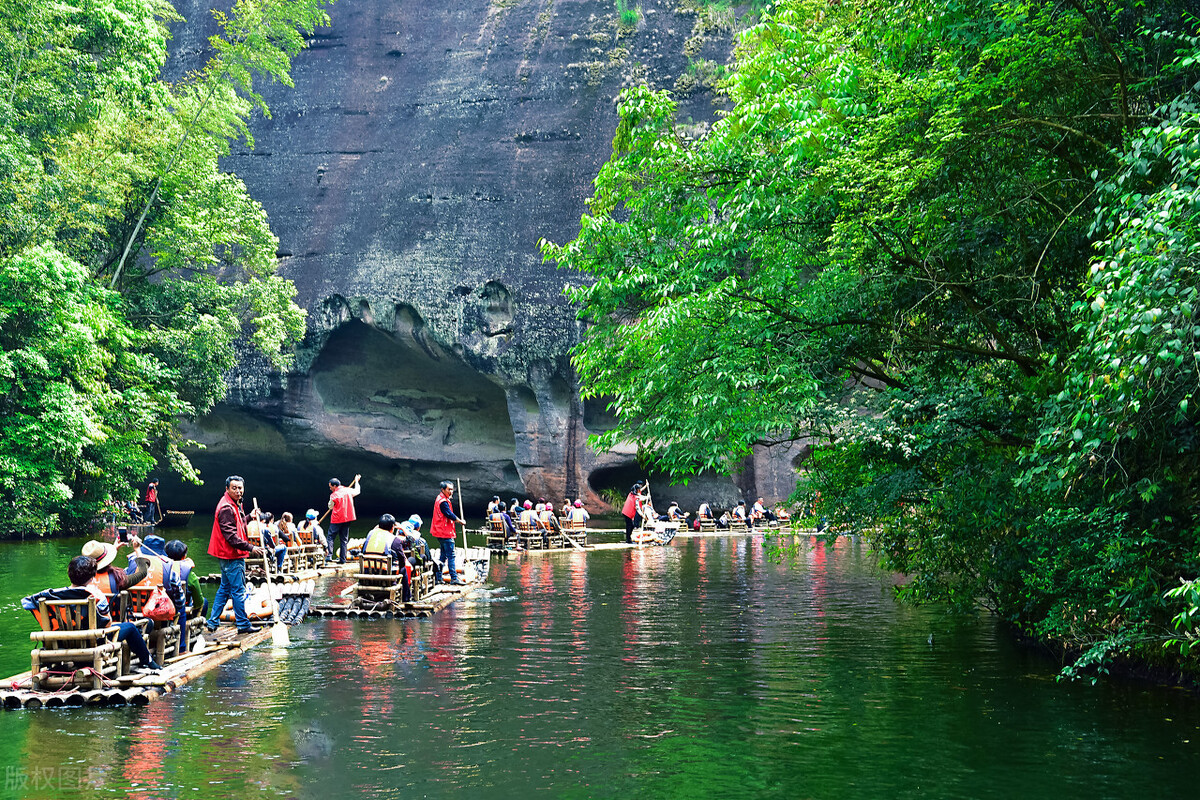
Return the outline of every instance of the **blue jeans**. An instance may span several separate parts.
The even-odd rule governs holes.
[[[119,623],[120,630],[115,641],[122,642],[127,642],[132,655],[136,656],[141,666],[148,666],[152,659],[145,640],[140,629],[132,623],[128,622]],[[146,631],[149,632],[153,630],[153,621]]]
[[[250,628],[250,622],[245,609],[245,559],[219,559],[221,566],[221,580],[207,625],[211,629],[215,629],[219,624],[221,614],[227,601],[232,599],[236,627],[241,631]]]
[[[288,548],[284,545],[281,544],[276,546],[274,553],[277,561],[277,572],[282,572],[284,568],[284,563]]]
[[[350,522],[342,523],[331,523],[328,533],[329,549],[329,557],[332,561],[335,552],[338,552],[338,562],[343,564],[347,560],[348,552],[348,546],[350,531]]]
[[[439,539],[441,550],[440,549],[441,556],[438,574],[438,580],[441,581],[442,577],[442,567],[448,567],[450,580],[455,581],[459,580],[455,566],[455,543],[453,538],[446,538],[444,539]]]

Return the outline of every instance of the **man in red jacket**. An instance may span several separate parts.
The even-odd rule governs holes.
[[[431,533],[441,545],[441,560],[434,563],[438,570],[437,579],[441,582],[441,567],[448,567],[448,577],[451,584],[460,585],[464,582],[459,578],[455,568],[455,548],[456,524],[461,524],[465,526],[465,522],[455,515],[450,499],[454,491],[453,484],[449,481],[441,481],[439,494],[435,499],[431,527]]]
[[[257,629],[250,621],[245,610],[245,558],[251,554],[262,557],[266,552],[249,544],[246,534],[246,522],[241,502],[244,492],[243,477],[234,475],[227,478],[225,484],[226,490],[217,505],[208,549],[208,553],[219,559],[221,567],[221,580],[206,627],[211,632],[216,632],[226,601],[232,599],[236,627],[239,633],[248,633]]]
[[[334,550],[340,540],[339,564],[344,564],[347,559],[350,523],[356,520],[353,498],[361,492],[359,485],[360,475],[356,475],[349,487],[342,486],[338,478],[331,478],[328,485],[331,493],[328,507],[332,512],[328,538],[329,546],[328,558],[332,560]]]

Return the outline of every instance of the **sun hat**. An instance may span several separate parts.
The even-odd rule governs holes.
[[[95,559],[97,563],[96,567],[98,571],[104,569],[112,563],[117,553],[117,549],[113,544],[100,542],[95,540],[90,540],[83,546],[81,551],[82,555]]]

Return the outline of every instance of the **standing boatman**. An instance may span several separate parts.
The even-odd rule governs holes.
[[[257,629],[250,621],[245,610],[245,558],[251,554],[262,557],[266,552],[249,544],[246,534],[246,522],[241,503],[244,492],[244,481],[241,476],[231,475],[225,480],[225,492],[217,504],[208,552],[220,561],[221,579],[210,615],[205,625],[210,633],[217,631],[226,600],[232,599],[236,627],[239,633],[250,633]]]
[[[443,566],[448,567],[450,583],[454,585],[462,585],[463,581],[459,577],[455,568],[455,550],[456,524],[465,525],[465,521],[460,519],[455,515],[450,500],[454,491],[454,484],[449,481],[441,481],[440,491],[435,499],[431,524],[431,534],[439,541],[441,548],[441,556],[436,577],[437,582],[441,582],[441,570]]]
[[[332,512],[328,536],[330,561],[333,557],[333,551],[340,541],[339,565],[346,563],[350,530],[350,523],[356,520],[353,498],[362,492],[359,483],[361,475],[356,474],[350,486],[345,488],[337,477],[331,478],[328,485],[331,493],[328,507]]]
[[[144,520],[151,524],[155,524],[159,521],[157,512],[158,508],[158,499],[157,488],[159,482],[157,478],[151,478],[147,486],[145,493],[145,502],[146,510],[143,516]]]

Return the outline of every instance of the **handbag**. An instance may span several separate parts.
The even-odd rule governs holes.
[[[149,597],[143,606],[142,615],[146,618],[156,621],[169,622],[174,620],[176,616],[175,606],[165,590],[160,586],[155,586]]]

